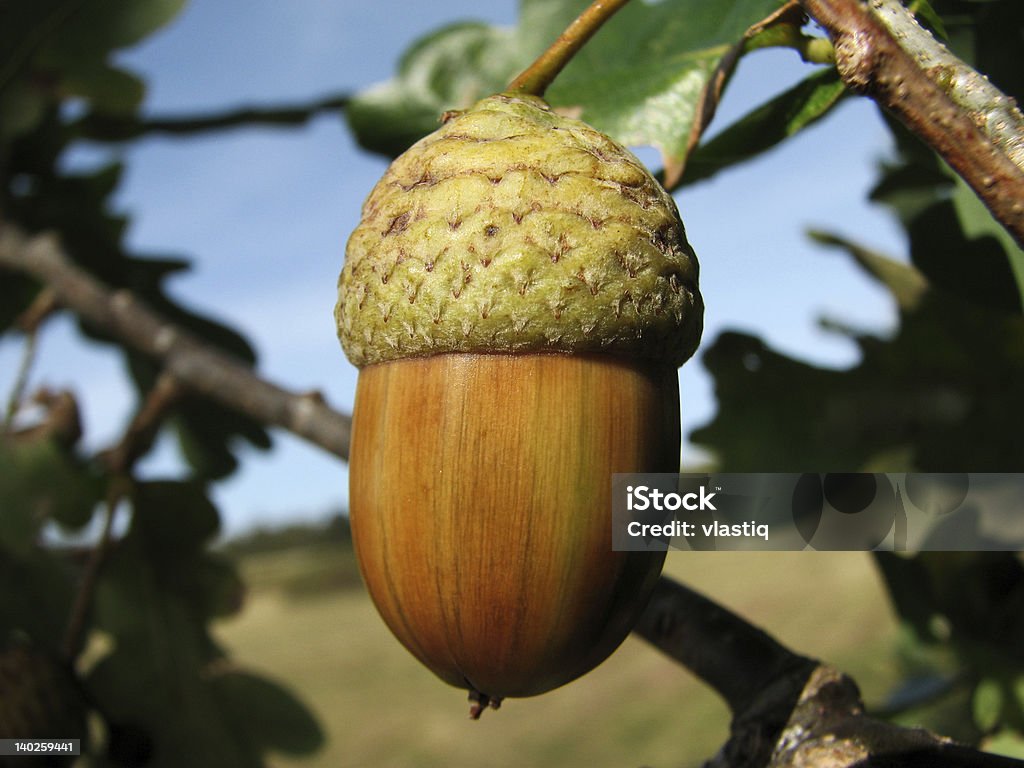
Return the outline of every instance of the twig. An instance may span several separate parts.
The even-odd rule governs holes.
[[[24,400],[24,395],[36,355],[38,343],[38,330],[41,325],[57,308],[56,297],[51,289],[43,288],[27,309],[15,320],[14,325],[25,333],[25,343],[17,374],[8,398],[4,419],[0,431],[6,432],[12,429],[14,419]]]
[[[835,48],[837,68],[843,80],[851,89],[869,96],[892,113],[957,171],[1019,244],[1024,245],[1024,172],[1001,147],[1018,147],[1022,137],[1011,127],[1001,129],[1001,137],[976,124],[977,114],[957,103],[950,95],[950,65],[924,70],[920,64],[923,54],[914,54],[903,48],[890,30],[893,24],[894,8],[877,0],[869,7],[859,0],[800,0],[805,10],[829,32]],[[930,36],[900,34],[903,45],[939,46]],[[888,26],[880,20],[876,6],[885,8]],[[974,72],[959,60],[956,72]]]
[[[668,578],[662,576],[647,609],[633,631],[689,669],[724,697],[733,714],[730,738],[705,768],[861,768],[872,766],[931,766],[993,768],[1022,768],[1020,762],[954,744],[951,740],[921,729],[904,728],[867,717],[856,685],[850,678],[827,665],[794,653],[754,626],[715,603]]]
[[[510,83],[507,90],[539,96],[543,96],[548,86],[576,54],[612,15],[622,8],[630,0],[595,0],[562,33],[551,46]]]
[[[185,388],[171,375],[163,373],[158,378],[154,386],[126,429],[117,445],[101,453],[100,458],[113,475],[129,475],[136,461],[149,451],[164,420],[172,408],[185,394]]]
[[[37,335],[34,330],[25,335],[24,345],[16,376],[8,397],[3,423],[0,427],[0,432],[6,433],[12,430],[15,418],[23,402],[32,366],[36,357],[37,343]]]
[[[913,56],[918,66],[940,85],[954,103],[963,109],[970,117],[1019,168],[1024,170],[1024,117],[1013,99],[1005,95],[986,78],[953,54],[920,25],[899,0],[872,0],[871,5],[874,15],[886,28],[903,49]]]
[[[803,18],[803,12],[796,0],[791,0],[767,17],[751,26],[745,31],[740,40],[733,44],[721,59],[705,85],[696,106],[695,116],[687,142],[687,148],[680,159],[666,160],[664,171],[664,186],[670,190],[678,186],[685,170],[685,160],[697,145],[713,119],[725,87],[732,75],[749,42],[757,35],[773,27],[798,25]]]
[[[818,663],[794,653],[760,630],[716,603],[665,576],[659,582],[649,603],[634,631],[661,651],[692,671],[723,697],[734,713],[748,710],[759,690],[784,677],[790,676],[798,680],[797,692],[802,688],[808,674]]]
[[[320,113],[347,109],[350,98],[347,94],[328,96],[306,104],[269,108],[247,107],[218,114],[185,115],[144,119],[137,117],[118,117],[93,113],[87,115],[72,125],[72,130],[86,138],[102,141],[124,141],[151,134],[162,134],[180,136],[241,127],[302,125]]]
[[[36,296],[30,305],[18,316],[14,322],[15,327],[27,334],[37,331],[46,319],[53,315],[59,307],[55,294],[51,289],[44,287]]]
[[[229,355],[216,351],[184,330],[161,318],[126,290],[113,290],[71,262],[64,254],[55,235],[45,234],[29,239],[9,225],[0,230],[0,264],[32,275],[52,288],[61,304],[70,308],[85,321],[131,347],[162,361],[165,369],[187,388],[267,424],[280,426],[344,459],[348,456],[350,418],[326,406],[318,394],[296,394],[261,379],[250,368]]]
[[[111,547],[113,524],[117,506],[125,494],[124,484],[128,481],[123,475],[112,478],[105,504],[103,528],[98,542],[90,551],[72,607],[64,637],[63,651],[66,661],[73,662],[81,651],[85,636],[99,573]]]
[[[131,491],[132,470],[136,461],[150,449],[162,423],[174,405],[185,393],[184,389],[170,374],[162,373],[133,418],[116,446],[101,453],[99,457],[109,470],[110,476],[103,527],[99,541],[91,550],[71,611],[64,641],[65,658],[73,661],[81,650],[88,625],[88,620],[99,575],[110,549],[112,541],[112,525],[118,503]]]

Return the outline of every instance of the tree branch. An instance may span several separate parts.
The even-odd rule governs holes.
[[[288,126],[301,125],[323,112],[344,111],[351,98],[346,94],[328,96],[309,103],[269,108],[246,107],[217,114],[178,115],[173,117],[141,118],[137,116],[121,117],[92,113],[85,116],[72,125],[72,129],[85,138],[100,141],[124,141],[150,134],[163,134],[181,136],[240,127],[265,126]]]
[[[246,414],[261,422],[282,427],[344,459],[348,456],[350,417],[327,407],[318,393],[295,394],[261,379],[252,369],[230,356],[210,348],[192,335],[161,318],[126,290],[113,290],[71,262],[63,252],[56,236],[47,233],[29,239],[9,225],[0,228],[0,265],[28,273],[50,287],[60,304],[72,310],[90,325],[118,339],[128,346],[162,361],[167,372],[191,390]]]
[[[907,10],[886,0],[799,0],[807,12],[827,30],[833,41],[837,68],[844,82],[853,90],[869,96],[892,113],[957,171],[1020,245],[1024,246],[1024,167],[1021,163],[1024,121],[1010,99],[989,84],[983,91],[978,85],[985,79],[950,54],[914,21]]]
[[[1024,763],[957,745],[950,740],[921,729],[906,729],[867,717],[855,682],[833,668],[793,652],[753,625],[719,605],[667,577],[662,577],[634,632],[684,666],[723,696],[733,713],[730,738],[716,756],[706,763],[704,768],[897,768],[934,766],[992,768],[1020,768]]]

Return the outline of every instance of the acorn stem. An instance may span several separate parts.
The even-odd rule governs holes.
[[[510,83],[507,91],[543,96],[547,88],[559,73],[610,17],[625,5],[630,0],[594,0],[562,33],[551,46]]]
[[[469,690],[468,700],[471,702],[469,716],[471,720],[479,720],[483,712],[489,707],[495,710],[500,708],[502,701],[502,697],[491,697],[474,689]]]

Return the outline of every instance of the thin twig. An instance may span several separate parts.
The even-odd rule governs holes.
[[[45,286],[35,297],[31,304],[18,316],[14,322],[15,327],[25,333],[34,332],[51,316],[59,309],[59,304],[53,291]]]
[[[919,68],[925,71],[972,120],[1020,169],[1024,170],[1024,116],[1014,100],[1003,93],[990,81],[953,54],[928,31],[921,26],[900,0],[870,0],[874,17],[881,22],[905,51],[912,55]]]
[[[0,264],[32,275],[52,288],[61,304],[71,309],[91,326],[162,362],[166,371],[190,390],[246,414],[263,423],[282,427],[344,459],[348,457],[351,417],[328,408],[318,393],[296,394],[263,380],[248,366],[228,355],[212,348],[183,329],[174,325],[152,311],[127,290],[113,290],[71,262],[64,253],[56,236],[47,233],[28,239],[10,224],[0,229]]]
[[[184,136],[229,129],[259,126],[292,126],[304,124],[314,117],[325,112],[340,112],[346,109],[352,97],[346,94],[328,96],[309,103],[270,108],[246,107],[221,113],[146,118],[134,117],[119,117],[94,113],[87,115],[72,125],[72,130],[85,138],[101,141],[123,141],[153,134]]]
[[[75,659],[82,648],[99,574],[110,550],[112,539],[112,525],[118,503],[129,493],[132,482],[132,471],[136,461],[150,449],[161,426],[175,404],[185,393],[184,389],[170,374],[162,373],[129,424],[117,445],[101,453],[99,457],[109,470],[109,482],[102,533],[98,542],[91,550],[72,608],[65,637],[64,649],[67,660]]]
[[[719,61],[714,71],[706,83],[697,102],[694,120],[688,137],[686,150],[679,159],[666,159],[664,171],[664,185],[669,191],[678,185],[684,173],[686,159],[697,145],[713,119],[723,92],[740,59],[745,52],[749,41],[757,35],[773,27],[792,25],[798,26],[803,17],[803,12],[796,0],[791,0],[762,20],[750,26],[744,33],[739,41],[732,45]]]
[[[126,477],[119,475],[111,480],[105,504],[103,526],[98,542],[90,551],[71,610],[64,638],[63,651],[65,659],[72,663],[81,651],[85,637],[99,574],[111,547],[114,519],[117,507],[126,492]]]
[[[14,325],[25,333],[25,342],[17,374],[8,398],[4,419],[0,431],[6,432],[12,429],[13,422],[24,400],[32,367],[36,357],[38,346],[38,331],[45,319],[51,316],[58,306],[54,292],[47,287],[41,290],[27,309],[15,320]]]
[[[837,69],[847,86],[870,97],[891,112],[914,133],[934,150],[961,176],[1020,245],[1024,246],[1024,172],[1000,146],[1012,148],[1020,138],[996,137],[977,124],[975,115],[952,99],[939,80],[949,83],[949,70],[943,67],[922,69],[918,57],[904,49],[871,7],[858,0],[799,0],[807,12],[829,32],[835,46]],[[914,38],[915,45],[923,45],[923,38]],[[964,70],[970,69],[960,61]]]
[[[186,389],[170,374],[162,373],[128,426],[117,445],[103,452],[99,457],[114,475],[130,475],[135,462],[149,451],[166,417],[172,408],[185,395]]]
[[[8,397],[3,423],[0,427],[0,432],[6,433],[12,430],[15,418],[24,400],[32,366],[36,357],[37,345],[37,331],[31,331],[25,335],[23,350],[15,379]]]
[[[595,0],[562,33],[551,46],[510,83],[507,90],[539,96],[543,96],[547,88],[559,73],[610,17],[624,6],[630,0]]]

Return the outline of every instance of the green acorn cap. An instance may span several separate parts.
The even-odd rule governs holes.
[[[703,303],[698,288],[698,265],[672,198],[629,151],[585,123],[556,114],[538,97],[501,93],[481,101],[411,147],[393,163],[364,203],[361,220],[348,242],[335,313],[339,338],[350,361],[360,367],[402,358],[452,352],[481,353],[563,352],[602,353],[682,364],[695,350],[702,330]]]

